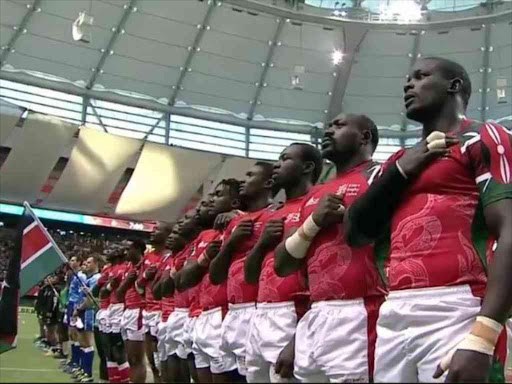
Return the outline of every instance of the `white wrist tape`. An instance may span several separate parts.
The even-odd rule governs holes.
[[[288,253],[292,256],[297,259],[303,259],[306,255],[310,245],[317,234],[321,228],[314,221],[311,214],[305,221],[301,227],[291,236],[285,241],[285,247]]]
[[[493,356],[495,345],[503,328],[503,325],[490,318],[482,316],[477,316],[476,320],[473,324],[471,333],[467,334],[464,339],[445,356],[440,363],[440,368],[445,372],[449,367],[454,353],[458,350],[467,350],[474,351]]]
[[[444,138],[443,139],[435,140],[427,144],[427,147],[429,151],[433,149],[443,149],[447,148],[446,141]]]
[[[406,179],[407,181],[408,177],[401,167],[398,161],[398,159],[395,163],[396,166],[399,171],[404,178],[405,179]]]
[[[426,138],[426,142],[429,143],[430,143],[437,140],[443,140],[446,138],[446,134],[442,132],[438,131],[434,131]]]
[[[199,256],[197,261],[199,265],[203,267],[207,267],[209,265],[210,261],[206,253],[206,251],[205,251]]]
[[[320,231],[321,227],[318,226],[314,221],[312,215],[310,215],[305,221],[301,227],[304,234],[308,238],[312,240],[318,233]],[[300,228],[299,229],[297,232],[299,232]]]
[[[144,289],[144,288],[139,287],[138,283],[137,282],[136,280],[135,285],[136,290],[140,295],[144,295],[145,290]]]
[[[110,292],[112,289],[112,287],[110,281],[106,286],[105,288]]]

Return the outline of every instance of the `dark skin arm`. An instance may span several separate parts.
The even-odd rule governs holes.
[[[407,177],[407,180],[401,173],[395,163],[390,164],[379,179],[373,182],[366,192],[355,201],[346,212],[344,220],[344,236],[349,246],[359,246],[371,243],[379,237],[390,221],[395,209],[411,182],[426,166],[436,159],[448,153],[448,149],[436,149],[428,150],[426,140],[422,140],[415,146],[405,151],[401,158],[397,161]],[[446,144],[449,147],[459,142],[457,139],[446,136]],[[382,196],[392,196],[392,199],[388,199],[384,205],[382,201]]]
[[[169,297],[173,295],[175,291],[175,283],[173,278],[171,278],[170,274],[164,274],[164,275],[160,281],[162,288],[162,296],[165,297]]]
[[[344,213],[338,209],[343,203],[342,199],[340,196],[333,194],[327,194],[322,197],[312,214],[314,222],[321,228],[325,228],[342,222]],[[277,247],[275,253],[274,269],[277,275],[281,277],[285,277],[299,270],[304,265],[306,258],[298,259],[289,254],[285,246],[286,239],[295,233],[298,228],[297,227],[293,227],[282,242]]]
[[[484,208],[484,214],[489,231],[496,237],[498,245],[489,268],[487,289],[479,315],[491,318],[502,324],[506,321],[512,307],[512,295],[504,293],[512,293],[512,199],[506,199],[491,204]],[[466,350],[458,350],[454,355],[451,362],[446,380],[448,382],[487,382],[489,379],[488,375],[491,364],[491,356],[477,352]],[[442,374],[439,369],[433,377],[438,377]]]
[[[276,273],[279,277],[285,277],[299,270],[303,265],[306,259],[298,259],[290,255],[285,246],[285,241],[291,236],[295,233],[298,227],[292,227],[287,234],[283,240],[276,248],[274,254],[274,269]]]
[[[254,284],[258,283],[261,272],[262,263],[267,252],[276,246],[283,237],[284,225],[284,218],[280,219],[270,220],[266,223],[261,235],[253,249],[249,253],[244,264],[244,276],[246,282]]]
[[[240,244],[252,234],[253,226],[253,220],[241,220],[235,228],[217,256],[211,261],[209,269],[211,283],[215,285],[220,285],[227,279],[229,268],[233,254]]]
[[[114,292],[118,300],[123,300],[128,290],[135,282],[137,278],[137,270],[133,270],[128,273],[126,277],[121,283],[117,289]]]
[[[289,379],[293,377],[294,364],[295,352],[295,333],[293,337],[287,344],[280,353],[276,362],[275,369],[276,373],[280,375],[282,378]]]
[[[161,277],[162,279],[163,274],[162,272],[162,274],[158,274],[155,278],[153,282],[152,289],[152,293],[155,300],[161,300],[163,295],[162,294]]]
[[[184,266],[181,272],[181,283],[183,287],[188,288],[194,287],[200,283],[205,275],[208,271],[209,261],[203,261],[203,265],[200,264],[199,260],[191,260]],[[207,258],[210,260],[214,259],[219,253],[221,248],[222,242],[219,240],[215,240],[210,242],[205,250]]]

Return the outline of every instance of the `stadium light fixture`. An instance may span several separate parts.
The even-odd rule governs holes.
[[[337,49],[334,49],[331,55],[332,63],[335,65],[337,65],[341,63],[344,55],[341,50]]]

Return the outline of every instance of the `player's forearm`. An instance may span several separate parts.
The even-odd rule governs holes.
[[[213,285],[219,285],[223,283],[227,278],[233,252],[234,252],[235,248],[234,244],[228,240],[225,245],[220,251],[216,257],[211,261],[209,268],[210,280]]]
[[[191,288],[199,284],[205,275],[208,271],[208,267],[203,267],[199,264],[197,260],[190,260],[183,268],[181,271],[181,285],[186,289]]]
[[[498,246],[494,254],[489,270],[487,288],[480,313],[481,316],[485,316],[493,319],[502,324],[506,321],[512,309],[512,295],[509,293],[512,292],[512,226],[508,230],[508,234],[504,234],[498,241]]]
[[[275,255],[274,262],[274,269],[277,275],[281,277],[285,277],[299,270],[303,264],[303,259],[297,259],[290,255],[285,246],[285,241],[282,241],[276,248],[274,254]]]
[[[364,194],[354,201],[347,211],[344,217],[344,225],[345,239],[350,246],[357,246],[366,244],[375,240],[383,231],[391,220],[394,210],[408,186],[410,182],[400,172],[395,164],[391,164],[384,172],[381,177],[372,184]]]
[[[162,292],[161,279],[161,275],[160,277],[156,277],[154,281],[151,290],[152,288],[152,293],[155,300],[161,300],[162,298]]]
[[[134,282],[129,282],[128,280],[124,280],[120,285],[117,290],[114,291],[114,295],[115,294],[117,299],[120,301],[124,300],[126,293],[133,283]]]
[[[174,279],[168,275],[163,277],[161,281],[162,289],[162,296],[165,297],[169,297],[173,295],[175,291],[175,286]]]
[[[95,284],[91,290],[91,293],[93,297],[98,297],[100,292],[101,288],[98,284]]]
[[[261,269],[264,258],[267,251],[267,247],[259,241],[255,246],[250,252],[247,257],[244,264],[244,275],[245,281],[249,283],[254,284],[258,283],[261,272]]]

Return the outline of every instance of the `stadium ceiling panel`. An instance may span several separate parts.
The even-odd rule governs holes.
[[[380,127],[399,132],[416,125],[403,117],[402,87],[409,68],[418,58],[433,55],[446,57],[460,62],[469,70],[473,83],[473,93],[468,112],[469,117],[480,119],[499,119],[511,115],[512,53],[512,1],[461,2],[431,0],[419,21],[383,20],[384,15],[395,17],[397,12],[385,15],[375,0],[361,1],[362,7],[340,6],[340,2],[316,1],[297,2],[280,0],[177,0],[173,1],[133,0],[40,0],[2,0],[0,13],[1,77],[9,80],[13,72],[27,80],[44,77],[83,90],[86,86],[115,98],[127,97],[165,107],[177,107],[189,116],[199,116],[247,127],[254,123],[291,130],[319,127],[340,111],[370,114]],[[71,38],[71,25],[83,10],[94,17],[89,44],[75,41]],[[334,64],[331,56],[336,49],[342,54],[340,63]],[[387,5],[411,4],[401,0],[388,0]]]

